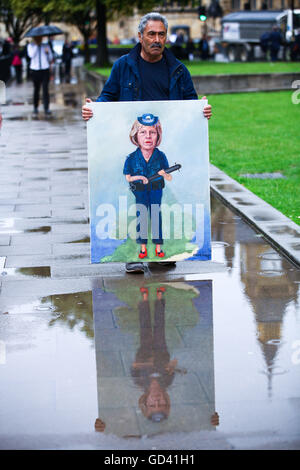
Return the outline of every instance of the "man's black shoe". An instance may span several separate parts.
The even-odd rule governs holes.
[[[132,262],[130,263],[126,263],[126,268],[125,268],[127,273],[144,273],[145,269],[144,270],[144,265],[145,264],[136,262]]]

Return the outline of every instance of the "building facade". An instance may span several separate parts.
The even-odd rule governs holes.
[[[180,1],[164,0],[160,6],[153,9],[163,14],[167,17],[169,24],[169,34],[174,26],[182,25],[190,27],[190,37],[194,39],[202,37],[203,32],[207,32],[213,35],[219,33],[221,28],[221,22],[219,17],[215,19],[208,17],[205,22],[200,21],[198,11],[199,3],[208,9],[213,0],[193,0],[186,6],[182,6]],[[292,1],[294,4],[294,8],[300,8],[300,0],[218,0],[224,15],[234,11],[247,9],[256,10],[266,9],[273,10],[286,9],[291,8]],[[140,12],[136,11],[134,15],[130,17],[119,17],[108,23],[107,32],[109,40],[114,41],[136,38],[139,21],[141,16]]]

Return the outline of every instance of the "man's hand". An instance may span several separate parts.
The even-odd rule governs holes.
[[[84,105],[82,107],[82,118],[86,121],[93,117],[93,111],[88,107]],[[86,103],[91,103],[92,101],[91,99],[87,98],[86,99]]]
[[[206,105],[203,110],[203,111],[205,118],[210,119],[212,115],[212,109],[211,105]],[[206,96],[203,96],[202,99],[206,99]]]

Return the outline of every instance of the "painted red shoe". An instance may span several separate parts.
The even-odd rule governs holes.
[[[140,259],[142,259],[146,257],[147,257],[147,247],[144,252],[142,251],[140,251],[139,256]]]
[[[163,293],[167,290],[163,287],[159,287],[158,289],[157,287],[157,293]]]
[[[148,294],[148,288],[142,287],[141,286],[140,291],[142,294]]]
[[[161,249],[158,253],[157,247],[155,250],[155,255],[161,258],[162,258],[166,255],[165,254]]]

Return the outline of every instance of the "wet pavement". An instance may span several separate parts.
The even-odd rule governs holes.
[[[4,124],[0,141],[0,411],[0,449],[300,449],[300,319],[299,294],[300,272],[296,265],[279,252],[277,243],[270,244],[259,224],[246,224],[243,213],[226,207],[217,197],[212,197],[212,262],[181,262],[171,269],[149,266],[144,275],[125,275],[123,264],[90,265],[86,140],[85,126],[80,117],[80,105],[85,94],[80,84],[54,84],[51,88],[53,116],[49,119],[31,117],[31,85],[13,86],[7,89],[8,105],[3,107]],[[212,173],[213,183],[229,184],[225,176]]]

